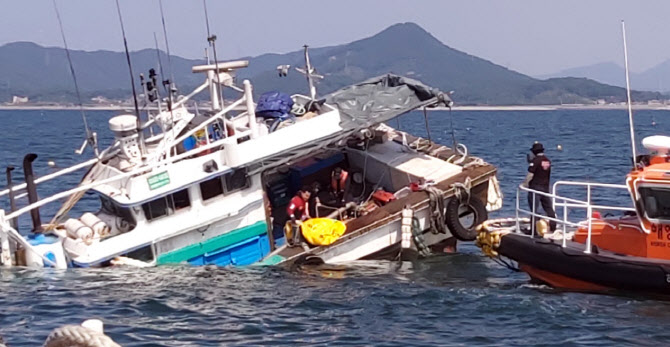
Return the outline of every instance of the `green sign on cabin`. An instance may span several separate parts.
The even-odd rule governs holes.
[[[147,179],[150,190],[153,190],[164,186],[170,183],[170,179],[168,174],[167,171],[148,177]]]

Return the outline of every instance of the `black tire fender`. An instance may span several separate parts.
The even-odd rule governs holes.
[[[325,264],[325,263],[322,258],[319,257],[309,253],[305,254],[303,254],[297,257],[294,262],[294,265],[301,265],[310,266],[321,265]]]
[[[479,198],[472,197],[467,201],[460,202],[456,197],[449,200],[446,206],[445,223],[454,237],[461,241],[473,241],[476,239],[477,233],[476,227],[488,219],[488,214],[485,205]],[[463,226],[460,220],[461,214],[464,210],[475,214],[474,218],[474,223],[470,226]]]

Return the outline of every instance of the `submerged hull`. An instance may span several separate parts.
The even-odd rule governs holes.
[[[561,241],[557,241],[531,237],[521,234],[510,233],[502,236],[497,250],[499,254],[518,262],[520,269],[530,275],[533,279],[547,284],[557,288],[585,291],[602,291],[617,290],[670,295],[670,261],[644,258],[617,254],[594,247],[591,253],[584,253],[584,244],[569,241],[567,247],[562,247]]]
[[[185,262],[192,265],[209,265],[226,266],[230,265],[239,266],[249,265],[258,261],[270,252],[270,245],[267,233],[267,224],[263,222],[258,222],[253,224],[227,232],[201,242],[194,242],[184,247],[158,255],[156,258],[157,265],[168,264],[181,263]],[[186,237],[193,238],[198,238],[201,234],[196,230]]]

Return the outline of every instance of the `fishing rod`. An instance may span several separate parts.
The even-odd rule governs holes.
[[[629,124],[631,140],[632,151],[633,161],[633,170],[637,170],[636,157],[637,159],[636,150],[636,146],[634,128],[634,123],[632,110],[631,95],[629,73],[627,48],[626,39],[625,24],[623,20],[621,21],[622,29],[624,56],[626,83],[627,97],[629,120]]]
[[[86,145],[90,145],[93,148],[96,158],[99,154],[97,139],[97,134],[91,131],[88,124],[86,115],[84,111],[80,91],[79,89],[75,71],[73,65],[62,22],[56,1],[57,0],[53,0],[53,5],[59,25],[60,31],[64,46],[65,51],[74,85],[79,107],[86,132],[86,138],[84,143],[80,149],[75,152],[78,154],[82,154]]]
[[[138,131],[139,142],[140,150],[142,154],[146,154],[143,131],[142,130],[142,126],[139,109],[138,105],[137,96],[134,80],[132,66],[129,53],[127,41],[120,8],[119,1],[115,0],[117,9],[118,16],[124,44],[125,52],[126,57],[129,70],[132,91],[134,104],[135,114],[137,118],[136,123],[136,127]]]
[[[203,4],[204,8],[206,22],[207,36],[207,40],[213,51],[215,71],[216,77],[218,98],[220,99],[220,106],[222,110],[224,106],[222,90],[221,86],[218,66],[218,62],[215,42],[217,38],[216,35],[211,35],[210,30],[206,0],[203,0]]]
[[[162,4],[162,0],[159,0],[159,5],[161,17],[163,31],[167,57],[168,63],[168,70],[170,74],[170,79],[163,79],[163,85],[167,92],[169,96],[169,109],[172,110],[173,97],[173,93],[176,89],[176,86],[173,72],[171,62],[171,56],[169,46],[168,36],[166,26],[165,18]],[[163,72],[161,68],[161,76],[165,76]]]
[[[162,26],[166,48],[166,52],[168,61],[168,69],[170,73],[170,78],[166,79],[161,64],[160,66],[163,86],[166,90],[168,97],[167,101],[168,103],[168,109],[170,113],[171,124],[171,129],[174,129],[175,124],[173,110],[173,94],[176,90],[171,62],[171,57],[168,38],[167,29],[162,3],[162,0],[159,0],[159,5],[161,17]],[[158,52],[159,56],[159,65],[160,63],[160,52]],[[157,39],[156,41],[156,46],[158,50]],[[171,151],[169,151],[167,156],[169,156]],[[173,134],[173,136],[177,136],[177,134]],[[176,151],[174,154],[176,155]],[[154,37],[155,39],[155,32]],[[160,99],[159,104],[160,106]]]
[[[158,44],[156,34],[154,31],[153,36],[154,36],[155,48],[157,56],[157,60],[160,73],[161,76],[164,76],[164,72],[161,60],[159,47]],[[165,81],[163,81],[163,85],[165,86]],[[169,90],[165,89],[167,90],[165,91],[169,93]]]

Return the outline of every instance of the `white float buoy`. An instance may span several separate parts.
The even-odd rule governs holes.
[[[88,319],[81,324],[81,326],[89,329],[98,333],[104,333],[104,326],[102,321],[97,319]]]
[[[47,163],[48,166],[51,167],[55,167],[56,165],[54,161],[53,160],[49,160]]]
[[[557,145],[557,149],[558,151],[562,151],[563,149],[562,145],[558,144],[560,145]]]

